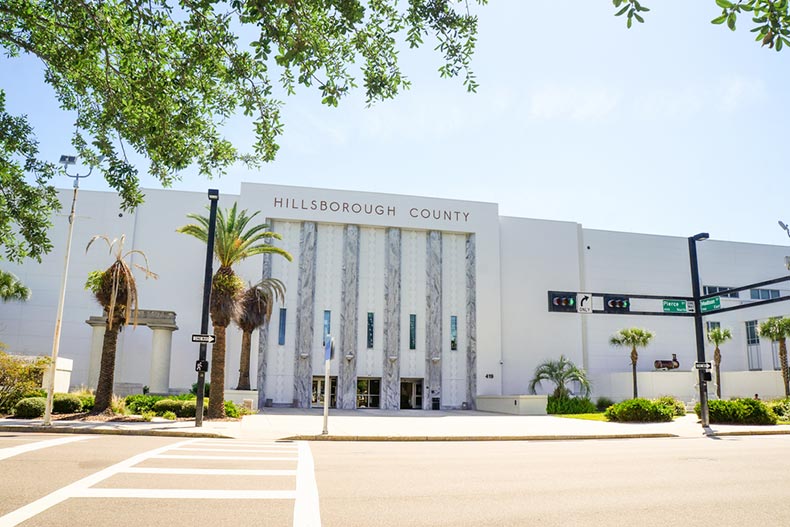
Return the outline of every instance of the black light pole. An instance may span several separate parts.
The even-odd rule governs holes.
[[[208,331],[209,308],[213,270],[213,260],[217,204],[219,199],[219,191],[215,189],[208,189],[208,197],[210,204],[210,208],[204,283],[203,300],[201,322],[201,334],[206,335]],[[196,427],[202,427],[203,419],[205,376],[208,366],[206,359],[207,353],[207,342],[200,342],[199,359],[196,365],[196,369],[198,373],[196,411]]]
[[[698,264],[696,242],[706,240],[710,237],[708,233],[700,233],[688,238],[693,301],[695,304],[694,316],[697,356],[698,363],[706,363],[704,344],[702,322],[702,315],[700,303],[700,289]],[[701,420],[702,427],[709,427],[709,413],[707,393],[707,387],[705,377],[706,370],[698,367],[698,378],[700,394]]]

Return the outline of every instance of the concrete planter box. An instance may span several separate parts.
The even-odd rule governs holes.
[[[477,410],[481,411],[520,415],[547,415],[547,395],[505,395],[501,396],[478,396],[476,399]]]

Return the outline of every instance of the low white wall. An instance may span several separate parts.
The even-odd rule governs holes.
[[[54,392],[59,393],[69,393],[71,375],[73,367],[73,360],[61,357],[57,357],[56,366],[54,388]],[[42,388],[48,391],[51,376],[49,367],[48,366],[42,379]]]
[[[698,375],[696,371],[676,371],[637,372],[637,384],[639,397],[650,399],[670,395],[687,402],[699,400]],[[736,372],[722,372],[722,399],[729,399],[735,397],[753,397],[756,392],[763,400],[784,397],[784,390],[780,371],[738,371]],[[592,378],[594,397],[606,396],[618,401],[633,398],[633,378],[631,373],[619,372],[621,373],[601,374]],[[714,373],[714,381],[707,383],[709,399],[716,399],[716,386]]]
[[[249,409],[253,411],[257,411],[258,395],[258,390],[224,390],[224,400],[231,401],[240,406],[244,406],[244,400],[251,400],[251,406]]]
[[[478,396],[476,399],[477,410],[482,411],[520,415],[547,415],[547,395],[504,395],[502,396]]]

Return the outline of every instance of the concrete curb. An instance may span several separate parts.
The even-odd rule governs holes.
[[[644,434],[618,434],[596,435],[553,435],[531,436],[351,436],[329,435],[299,435],[283,438],[279,441],[323,441],[390,442],[409,442],[432,441],[440,442],[463,441],[546,441],[581,440],[623,439],[666,438],[681,437],[675,434],[663,433],[646,433]]]
[[[118,429],[109,429],[66,427],[50,427],[15,425],[0,425],[0,432],[44,433],[67,434],[85,434],[108,435],[173,437],[201,438],[234,439],[234,437],[217,433],[205,432],[185,432],[172,430]]]
[[[775,435],[790,435],[790,430],[749,430],[747,431],[735,431],[713,432],[705,435],[713,437],[736,436],[752,436]]]

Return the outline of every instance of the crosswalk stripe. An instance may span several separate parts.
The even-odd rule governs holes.
[[[0,449],[0,460],[6,459],[21,454],[37,450],[85,440],[93,438],[89,436],[77,436],[75,437],[70,437],[39,441],[13,447],[8,447]]]
[[[271,490],[267,491],[246,490],[200,489],[153,489],[131,488],[86,488],[79,489],[72,493],[72,497],[85,498],[133,498],[156,499],[251,499],[259,500],[276,499],[295,499],[296,491]]]
[[[284,451],[279,449],[238,449],[216,448],[195,448],[189,447],[187,448],[178,448],[172,450],[181,451],[210,452],[233,452],[256,453],[284,453]],[[298,449],[294,449],[290,452],[296,453]],[[289,451],[285,451],[286,454]]]
[[[252,469],[207,469],[185,468],[165,468],[143,467],[131,467],[122,471],[123,473],[146,474],[167,474],[190,475],[221,475],[244,476],[296,476],[296,470]]]
[[[299,457],[279,457],[257,456],[224,456],[220,455],[216,456],[204,455],[177,455],[161,454],[150,457],[160,459],[182,459],[205,460],[246,460],[271,461],[297,461]]]

